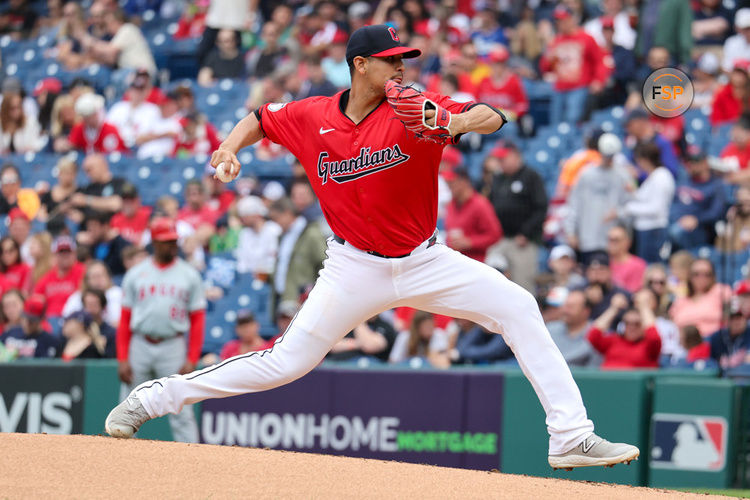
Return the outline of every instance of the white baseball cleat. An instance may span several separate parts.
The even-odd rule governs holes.
[[[576,467],[603,466],[611,467],[619,463],[629,463],[639,457],[640,452],[637,447],[623,443],[612,443],[592,433],[573,449],[561,455],[548,455],[548,462],[553,469],[562,469],[571,470]]]
[[[105,431],[111,436],[119,438],[130,438],[137,432],[141,425],[150,419],[150,418],[141,402],[133,392],[125,400],[112,409],[105,421]]]

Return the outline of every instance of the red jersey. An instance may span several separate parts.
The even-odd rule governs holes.
[[[561,92],[588,86],[592,81],[604,81],[607,71],[604,59],[604,54],[594,39],[582,29],[570,35],[559,35],[552,41],[543,55],[539,64],[542,72],[554,72],[556,76],[554,87]]]
[[[394,256],[407,254],[433,234],[437,223],[438,172],[443,146],[432,142],[420,141],[405,129],[385,99],[357,124],[344,114],[349,95],[348,89],[329,97],[313,97],[285,104],[272,103],[262,106],[257,112],[264,135],[287,148],[301,163],[319,200],[325,217],[333,232],[359,249]],[[459,113],[468,109],[472,103],[457,103],[443,96],[427,92],[425,96],[451,112]]]
[[[508,110],[514,112],[517,116],[521,116],[527,112],[529,108],[529,103],[520,78],[516,74],[510,73],[500,82],[496,82],[490,77],[485,78],[478,86],[476,93],[478,101],[485,103],[504,110]]]
[[[112,228],[117,229],[123,238],[136,245],[140,244],[143,232],[148,228],[150,217],[152,212],[152,208],[148,206],[141,206],[132,217],[128,217],[120,212],[111,217],[110,225]]]
[[[39,279],[34,288],[34,293],[45,295],[46,301],[46,316],[57,317],[62,315],[63,308],[69,296],[79,289],[82,280],[85,272],[85,266],[77,261],[66,275],[60,276],[57,266],[54,267],[47,273]]]
[[[181,220],[186,222],[196,229],[204,225],[214,226],[221,215],[218,211],[211,209],[209,206],[205,205],[198,210],[194,210],[187,206],[186,206],[179,210],[177,217],[178,220]]]
[[[87,132],[82,122],[75,125],[71,130],[68,139],[74,148],[81,150],[88,154],[94,152],[108,154],[116,151],[125,152],[129,151],[121,138],[118,130],[115,126],[108,123],[103,123],[96,136],[94,137]]]
[[[196,154],[210,154],[217,149],[221,143],[215,127],[210,123],[206,123],[200,124],[196,127],[195,136],[189,139],[184,131],[188,119],[184,118],[179,122],[183,128],[183,132],[181,132],[175,144],[173,155],[180,158],[187,157]]]
[[[738,168],[741,170],[747,169],[750,162],[750,146],[741,149],[736,143],[730,142],[722,151],[720,155],[721,159],[732,159],[737,162]]]
[[[241,341],[237,339],[227,342],[222,348],[220,354],[220,359],[223,360],[245,353],[240,352],[241,345]],[[274,346],[275,340],[279,337],[277,336],[269,340],[264,341],[257,349],[254,349],[254,351],[262,351],[270,348]]]
[[[9,267],[3,275],[7,286],[3,287],[3,291],[12,289],[25,290],[29,286],[31,278],[31,267],[27,264],[22,262]]]
[[[719,89],[716,93],[712,105],[712,109],[710,117],[710,122],[712,126],[718,126],[727,124],[736,121],[750,102],[746,102],[744,106],[742,102],[734,96],[731,85],[727,84]]]

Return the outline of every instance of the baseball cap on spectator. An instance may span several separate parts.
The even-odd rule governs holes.
[[[237,214],[241,217],[257,215],[264,216],[267,214],[267,208],[259,197],[255,196],[246,196],[239,200],[237,204]]]
[[[138,89],[142,89],[146,87],[150,82],[150,76],[147,70],[140,69],[136,72],[134,77],[130,85],[132,87]]]
[[[283,317],[289,318],[293,318],[297,313],[299,309],[298,304],[294,301],[290,300],[281,301],[277,307],[276,314],[276,318]]]
[[[174,95],[175,99],[183,97],[193,97],[194,94],[190,86],[185,84],[181,84],[174,89],[170,94]]]
[[[66,251],[71,252],[76,250],[76,244],[73,238],[67,235],[60,235],[53,241],[51,249],[53,253],[65,252]]]
[[[510,56],[509,52],[504,46],[500,45],[488,54],[489,61],[495,63],[503,63],[507,61]]]
[[[746,295],[750,294],[750,281],[746,280],[742,280],[735,285],[734,290],[734,295],[739,296]]]
[[[46,304],[45,296],[38,294],[33,294],[27,298],[24,304],[24,316],[29,319],[40,320],[44,315]]]
[[[450,147],[445,147],[442,152],[441,162],[445,162],[450,168],[455,168],[463,163],[463,156],[460,151],[454,148]]]
[[[610,16],[602,16],[600,19],[601,25],[603,29],[613,29],[614,27],[614,18]]]
[[[269,181],[263,189],[262,193],[262,197],[266,199],[271,201],[275,201],[284,197],[286,193],[284,188],[279,182],[275,181]]]
[[[442,173],[444,179],[449,182],[453,181],[460,178],[467,180],[470,180],[470,176],[468,171],[465,167],[461,166],[457,166],[457,167],[447,170]]]
[[[553,12],[553,17],[558,20],[562,19],[566,19],[572,17],[573,13],[571,9],[564,5],[558,5]]]
[[[718,57],[712,52],[705,52],[698,60],[697,64],[697,68],[701,71],[708,74],[715,75],[719,71],[720,67],[720,62]]]
[[[240,325],[241,324],[245,324],[255,322],[255,317],[251,311],[246,309],[242,309],[237,312],[236,324]]]
[[[161,242],[174,241],[178,240],[178,235],[175,222],[172,218],[161,216],[153,219],[150,228],[152,240]]]
[[[604,267],[608,267],[610,263],[609,256],[606,252],[602,251],[595,251],[589,256],[588,263],[587,267],[600,266]]]
[[[1,91],[2,89],[2,93],[21,93],[23,89],[22,85],[21,80],[15,77],[6,77],[3,81]]]
[[[124,199],[133,199],[138,198],[139,194],[137,189],[135,185],[129,182],[125,182],[122,186],[120,196]]]
[[[0,178],[0,185],[4,185],[18,183],[20,182],[20,178],[16,171],[9,169],[4,172]]]
[[[650,120],[650,116],[648,112],[644,109],[640,108],[636,108],[629,113],[626,118],[625,122],[626,124],[634,120],[641,119]]]
[[[90,314],[82,310],[80,310],[69,314],[66,318],[65,316],[65,321],[77,321],[81,323],[87,330],[91,324],[94,318]]]
[[[36,85],[33,91],[33,96],[36,97],[40,95],[44,92],[55,94],[59,94],[62,90],[62,83],[59,79],[52,77],[48,77],[39,81]]]
[[[729,301],[729,305],[728,310],[730,316],[735,316],[742,315],[742,310],[740,302],[737,298],[738,297],[734,297]]]
[[[367,57],[385,57],[397,55],[402,55],[403,58],[413,58],[421,55],[421,50],[415,48],[404,46],[400,41],[398,36],[393,28],[385,25],[371,25],[357,29],[350,37],[347,45],[346,54],[347,63],[351,65],[354,58],[358,56]]]
[[[556,245],[551,251],[549,256],[548,261],[555,261],[565,257],[575,260],[576,256],[575,252],[570,246],[566,245]]]
[[[741,8],[736,12],[734,22],[736,28],[741,29],[750,28],[750,8]]]
[[[620,139],[614,134],[610,133],[605,133],[601,135],[598,141],[598,150],[602,155],[607,157],[611,157],[621,152],[622,148],[622,143]]]
[[[18,219],[29,221],[30,220],[27,214],[23,210],[18,207],[13,207],[8,214],[8,219],[9,223],[11,223]]]
[[[554,286],[548,293],[545,299],[546,305],[553,307],[558,307],[562,306],[567,298],[569,291],[567,287],[561,286]]]
[[[89,116],[97,113],[104,108],[104,97],[91,93],[87,93],[82,95],[76,100],[74,108],[76,113],[81,116]]]
[[[366,2],[362,1],[358,1],[351,4],[348,9],[347,13],[349,18],[356,19],[365,19],[369,18],[371,13],[371,9],[370,5]]]

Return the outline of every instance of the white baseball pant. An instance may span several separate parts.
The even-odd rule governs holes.
[[[550,435],[549,454],[559,454],[569,451],[594,429],[593,424],[587,417],[580,393],[564,360],[546,328],[534,297],[528,292],[488,266],[439,244],[428,248],[425,241],[409,257],[390,259],[372,256],[347,244],[341,244],[329,239],[327,258],[317,281],[307,300],[282,337],[268,350],[236,356],[216,365],[185,375],[168,377],[145,383],[135,390],[151,418],[181,411],[183,406],[204,400],[267,390],[286,384],[306,374],[317,365],[333,345],[356,326],[377,313],[399,306],[408,306],[426,311],[470,320],[503,335],[533,387],[546,413],[546,424]]]

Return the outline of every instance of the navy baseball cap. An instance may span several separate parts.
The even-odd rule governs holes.
[[[346,50],[346,59],[348,64],[351,65],[353,60],[356,56],[369,57],[386,57],[396,55],[401,55],[405,58],[413,58],[421,55],[421,51],[418,49],[402,45],[395,29],[386,25],[372,25],[360,28],[353,32],[348,42]]]

